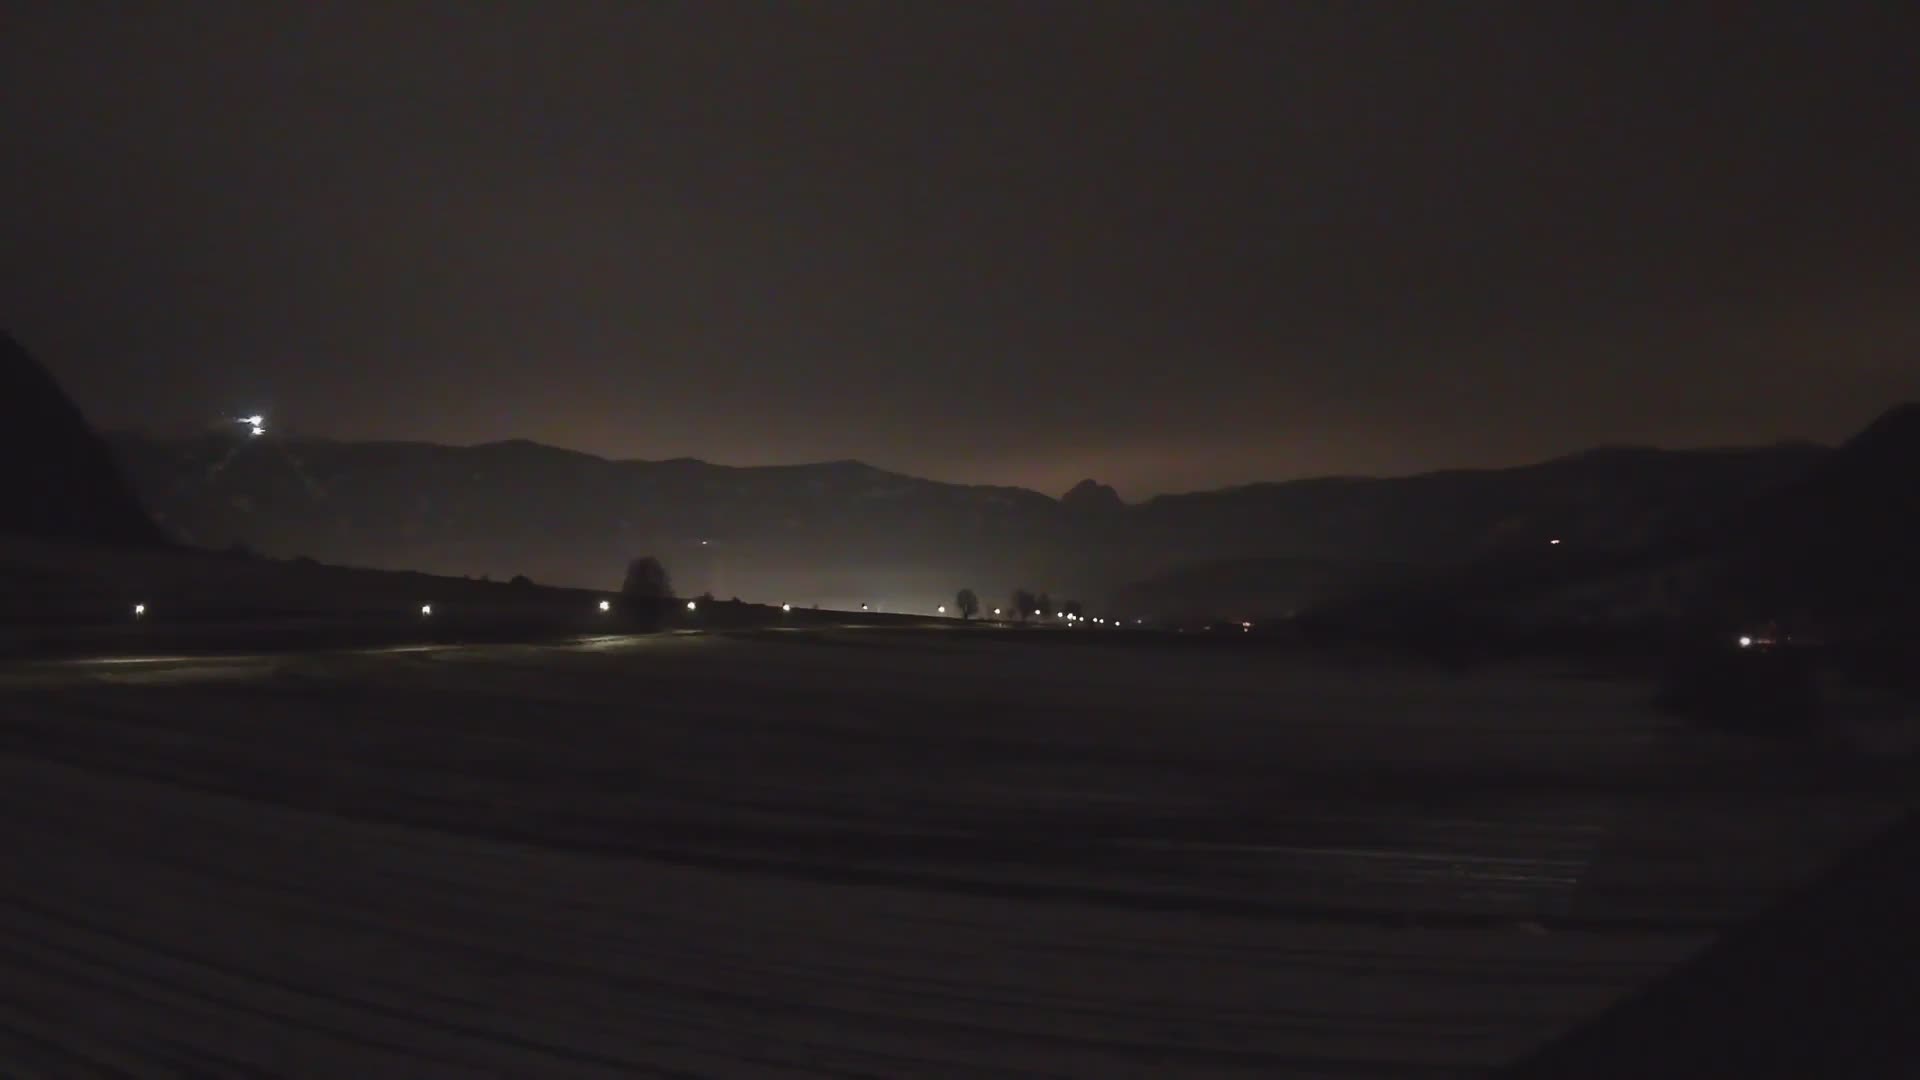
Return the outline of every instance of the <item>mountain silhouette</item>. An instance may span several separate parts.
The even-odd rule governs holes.
[[[1906,403],[1891,409],[1816,464],[1807,474],[1762,498],[1732,519],[1720,538],[1728,550],[1731,567],[1730,592],[1747,601],[1741,607],[1820,618],[1910,618],[1914,603],[1920,602],[1920,403]]]
[[[1721,626],[1775,623],[1809,635],[1860,639],[1907,634],[1920,593],[1915,553],[1920,547],[1920,405],[1896,406],[1836,449],[1817,453],[1804,467],[1738,500],[1711,500],[1640,543],[1620,545],[1565,544],[1497,552],[1456,567],[1414,574],[1386,586],[1337,595],[1322,608],[1353,624],[1402,625],[1439,612],[1466,614],[1519,628],[1674,621]]]
[[[1089,514],[1109,514],[1125,509],[1125,504],[1113,487],[1099,483],[1092,479],[1086,479],[1079,482],[1061,498],[1061,504],[1074,511]]]
[[[1458,470],[1411,477],[1315,479],[1160,497],[1129,506],[1097,481],[1079,484],[1062,500],[1019,488],[945,484],[853,462],[736,468],[694,460],[616,461],[521,441],[461,447],[389,442],[356,443],[228,433],[181,439],[120,436],[114,444],[136,487],[184,541],[210,548],[242,542],[264,553],[375,567],[503,577],[524,573],[542,582],[609,588],[636,554],[659,556],[681,590],[825,605],[871,603],[932,609],[964,584],[991,598],[1023,586],[1098,602],[1119,586],[1218,563],[1194,578],[1209,595],[1232,594],[1240,570],[1246,586],[1284,600],[1297,568],[1311,566],[1316,584],[1340,578],[1324,564],[1355,563],[1371,581],[1379,566],[1444,567],[1503,551],[1530,550],[1555,536],[1586,550],[1625,549],[1709,519],[1802,473],[1825,452],[1809,445],[1709,451],[1605,450],[1512,469]]]
[[[4,498],[0,498],[0,533],[47,539],[130,545],[161,544],[162,534],[138,502],[107,444],[90,429],[81,413],[46,370],[9,334],[0,330],[0,459],[5,461]]]

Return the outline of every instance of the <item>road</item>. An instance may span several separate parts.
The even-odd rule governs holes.
[[[434,646],[253,656],[45,662],[0,669],[0,830],[0,1070],[11,1076],[1469,1076],[1519,1055],[1676,964],[1900,813],[1904,785],[1861,778],[1771,745],[1685,732],[1645,709],[1646,687],[1542,668],[1450,673],[990,635],[823,630],[585,638],[541,645]]]

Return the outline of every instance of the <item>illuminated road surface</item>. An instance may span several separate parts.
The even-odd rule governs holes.
[[[827,632],[599,638],[548,646],[422,647],[282,656],[41,663],[0,671],[0,951],[0,1072],[5,1075],[622,1076],[1459,1075],[1510,1059],[1668,967],[1895,812],[1904,796],[1811,774],[1781,750],[1677,732],[1640,707],[1645,688],[1533,672],[1451,676],[1003,638]]]

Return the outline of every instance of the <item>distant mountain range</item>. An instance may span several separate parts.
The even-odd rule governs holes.
[[[1895,407],[1838,448],[1822,453],[1780,481],[1730,503],[1719,500],[1632,544],[1539,546],[1389,578],[1350,578],[1322,595],[1321,615],[1350,623],[1408,627],[1455,616],[1515,628],[1684,621],[1734,625],[1773,623],[1816,638],[1915,640],[1920,589],[1920,404]]]
[[[190,438],[112,437],[113,449],[149,509],[180,540],[212,548],[241,543],[271,556],[309,555],[326,562],[601,587],[616,583],[628,557],[652,553],[666,562],[680,591],[842,608],[870,602],[879,610],[930,610],[965,585],[976,589],[991,608],[1017,586],[1158,615],[1214,611],[1266,615],[1296,606],[1333,584],[1379,574],[1384,567],[1429,568],[1463,564],[1501,552],[1536,550],[1556,539],[1569,551],[1630,550],[1664,536],[1699,529],[1806,474],[1827,452],[1807,444],[1694,452],[1612,447],[1518,468],[1450,471],[1392,479],[1332,478],[1254,485],[1124,504],[1112,488],[1088,480],[1058,499],[1020,488],[953,485],[910,477],[851,461],[796,466],[728,467],[695,460],[614,461],[519,440],[468,447],[251,436],[237,428]]]

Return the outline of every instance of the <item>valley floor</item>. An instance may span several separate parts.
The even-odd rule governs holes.
[[[1905,789],[1773,745],[1688,732],[1645,708],[1647,687],[1537,667],[1456,675],[1386,666],[1325,666],[1255,654],[1147,650],[1014,635],[813,630],[586,638],[548,645],[431,646],[251,657],[43,662],[0,671],[0,1070],[7,1075],[618,1076],[1412,1076],[1473,1074],[1519,1055],[1667,970],[1900,814]]]

